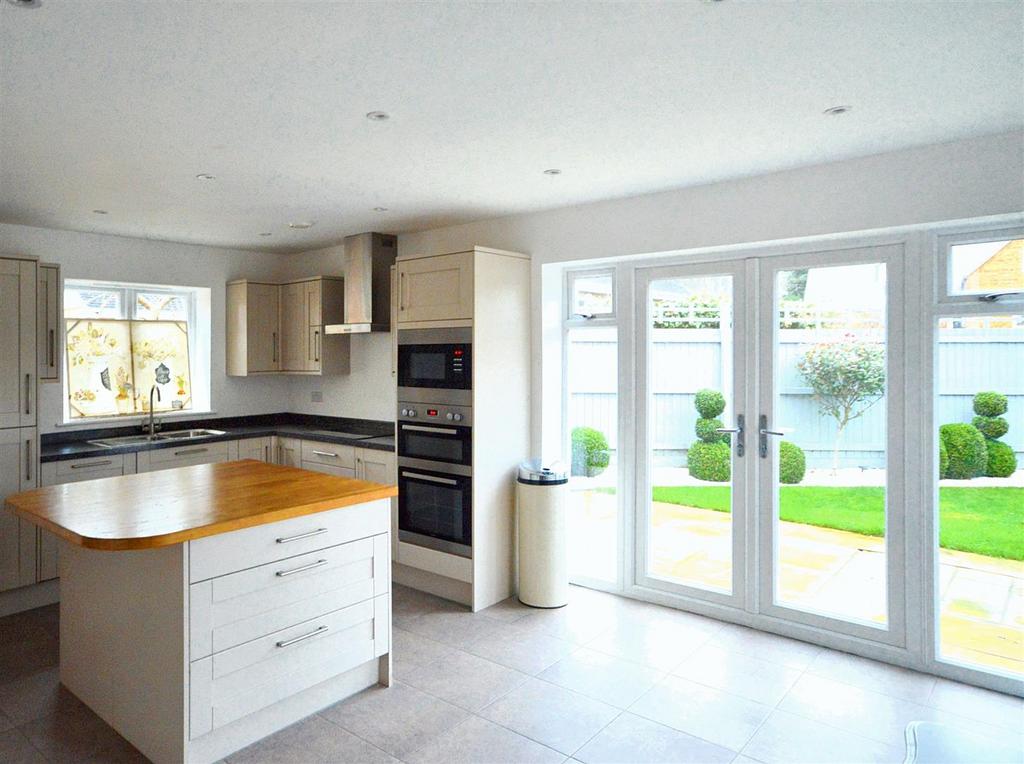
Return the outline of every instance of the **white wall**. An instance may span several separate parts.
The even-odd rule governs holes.
[[[0,224],[0,253],[35,255],[42,261],[60,263],[63,277],[203,287],[211,288],[211,383],[212,407],[219,416],[268,413],[286,410],[290,402],[289,379],[268,377],[234,378],[226,376],[224,369],[225,282],[235,278],[275,278],[283,272],[287,256],[189,245],[158,241]],[[62,409],[62,385],[44,383],[40,388],[39,428],[41,433],[57,431]]]
[[[319,377],[296,377],[289,386],[288,410],[292,412],[391,421],[395,416],[396,386],[391,374],[391,333],[376,332],[351,336],[351,374]],[[345,271],[343,246],[339,245],[285,257],[288,279],[319,275],[343,276]],[[313,392],[322,392],[322,402],[312,402]]]
[[[538,454],[547,392],[558,377],[542,363],[541,275],[544,264],[657,253],[665,253],[913,225],[1018,212],[1024,208],[1024,133],[1017,132],[923,147],[714,184],[400,235],[399,252],[444,253],[479,245],[525,252],[533,257],[533,448]]]

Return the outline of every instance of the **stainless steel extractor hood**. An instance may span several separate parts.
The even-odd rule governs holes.
[[[365,233],[344,238],[345,275],[344,280],[344,323],[324,325],[324,334],[350,334],[390,330],[390,316],[391,284],[390,267],[396,262],[397,248],[397,238],[393,235],[374,233]]]

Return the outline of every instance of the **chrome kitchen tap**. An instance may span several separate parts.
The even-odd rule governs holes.
[[[157,385],[155,383],[151,388],[149,396],[149,416],[148,433],[150,439],[154,439],[156,435],[156,426],[154,420],[154,407],[153,396],[155,391],[156,395],[157,401],[161,401],[161,395]]]

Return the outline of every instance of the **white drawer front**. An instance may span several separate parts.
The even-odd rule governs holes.
[[[56,474],[58,478],[73,478],[77,481],[94,477],[103,477],[122,474],[124,463],[124,455],[120,454],[71,460],[56,462]],[[59,482],[71,482],[66,479]]]
[[[287,627],[386,593],[389,589],[389,552],[387,534],[380,535],[294,557],[194,584],[190,588],[190,660],[194,661]]]
[[[390,502],[386,498],[362,504],[312,514],[199,539],[189,542],[190,584],[321,549],[387,532],[390,524]]]
[[[201,444],[197,443],[183,444],[177,447],[160,449],[147,452],[151,469],[161,469],[227,461],[229,457],[229,442],[221,442]]]
[[[355,470],[355,447],[328,443],[309,441],[302,441],[302,461],[307,462],[350,469]]]
[[[344,467],[305,461],[301,464],[302,469],[308,470],[345,478],[356,478],[356,472],[354,468]]]
[[[390,651],[390,596],[386,594],[302,623],[192,663],[190,667],[190,725],[189,738],[193,739],[382,655]]]

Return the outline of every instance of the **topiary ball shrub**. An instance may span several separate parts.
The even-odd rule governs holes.
[[[688,466],[690,475],[701,480],[713,482],[725,482],[730,479],[731,471],[731,449],[729,445],[722,442],[710,443],[702,441],[697,441],[690,446],[687,456]]]
[[[997,439],[1006,434],[1009,428],[1008,420],[1000,416],[975,416],[972,420],[972,425],[978,429],[987,439]]]
[[[729,442],[729,434],[716,432],[716,430],[723,427],[722,421],[718,418],[701,418],[696,421],[695,432],[698,438],[702,441],[710,443],[725,442]]]
[[[724,396],[720,392],[710,389],[702,389],[696,393],[695,400],[695,407],[702,418],[707,419],[711,419],[717,417],[722,414],[725,409],[725,401]]]
[[[948,452],[945,445],[945,443],[940,437],[939,444],[939,465],[940,479],[948,477],[949,461]]]
[[[805,474],[806,468],[806,461],[804,451],[798,446],[786,440],[779,443],[779,481],[784,484],[797,484],[801,482]]]
[[[572,430],[572,454],[571,475],[578,476],[594,477],[602,473],[608,466],[610,461],[609,444],[603,433],[593,428],[587,427],[577,427]]]
[[[991,477],[1009,477],[1016,471],[1017,465],[1016,455],[1009,444],[994,440],[987,440],[987,464],[985,475]]]
[[[994,391],[978,392],[974,397],[973,402],[973,409],[975,414],[988,417],[996,417],[1006,413],[1008,406],[1008,401],[1007,396]]]
[[[940,436],[946,447],[948,459],[947,479],[969,479],[984,474],[987,468],[987,446],[984,437],[979,430],[972,425],[963,423],[945,424],[940,427]]]

